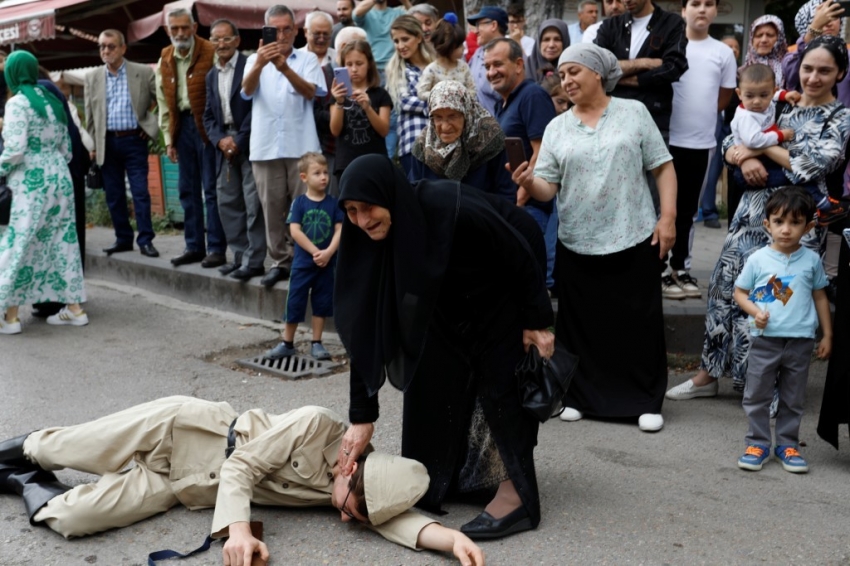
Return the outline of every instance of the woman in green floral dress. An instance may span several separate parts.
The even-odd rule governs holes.
[[[49,324],[81,326],[89,322],[80,305],[85,299],[81,257],[76,237],[72,179],[67,164],[71,157],[66,115],[60,101],[51,93],[36,83],[38,62],[33,55],[25,51],[15,51],[7,58],[4,73],[9,90],[15,95],[7,101],[3,129],[4,147],[0,160],[0,175],[5,176],[13,195],[10,225],[0,228],[0,314],[0,334],[16,334],[22,332],[17,308],[22,305],[53,301],[65,303],[66,307],[47,320]]]

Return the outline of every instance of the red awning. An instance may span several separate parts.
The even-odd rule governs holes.
[[[127,38],[130,43],[146,38],[156,32],[158,28],[165,25],[166,14],[173,9],[183,7],[191,9],[194,5],[200,24],[207,26],[217,19],[226,18],[232,21],[239,29],[260,29],[263,25],[263,16],[266,10],[273,5],[280,4],[282,0],[255,0],[237,3],[233,0],[179,0],[165,5],[162,11],[132,22],[128,29]],[[336,20],[336,0],[290,0],[285,3],[295,14],[297,26],[302,27],[307,14],[317,9],[327,12]]]
[[[55,10],[82,3],[88,0],[21,0],[0,3],[0,45],[25,43],[55,38]]]

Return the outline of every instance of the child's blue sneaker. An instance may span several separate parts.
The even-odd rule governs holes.
[[[775,454],[781,461],[783,469],[792,473],[806,473],[808,470],[808,466],[807,462],[799,452],[795,446],[789,445],[780,445],[775,447]]]
[[[331,354],[326,350],[322,344],[317,342],[312,344],[311,349],[311,355],[314,359],[319,360],[328,360],[332,359]]]
[[[760,471],[762,468],[764,463],[770,456],[770,448],[767,446],[753,444],[748,446],[745,452],[738,460],[738,467],[742,469],[754,471]]]

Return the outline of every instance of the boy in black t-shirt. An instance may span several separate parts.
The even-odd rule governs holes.
[[[313,335],[311,353],[315,359],[326,360],[332,358],[321,342],[325,318],[333,316],[333,298],[335,255],[339,245],[343,215],[336,198],[326,194],[329,177],[327,162],[323,154],[310,152],[303,155],[299,162],[300,177],[307,187],[307,193],[297,197],[291,206],[287,220],[295,246],[294,258],[289,282],[289,289],[283,317],[285,325],[281,343],[263,355],[268,359],[278,359],[291,356],[297,353],[293,343],[297,325],[305,320],[308,294],[311,294]]]

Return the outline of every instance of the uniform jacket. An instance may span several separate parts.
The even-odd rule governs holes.
[[[236,448],[229,458],[225,458],[228,428],[238,414],[226,403],[192,400],[182,406],[175,419],[173,427],[170,478],[175,495],[190,510],[215,506],[211,532],[218,537],[227,535],[226,527],[235,522],[250,520],[251,502],[264,505],[299,507],[330,505],[333,482],[332,470],[346,426],[340,417],[328,409],[314,406],[303,407],[280,415],[271,415],[258,408],[239,415],[235,424]],[[368,526],[390,541],[415,549],[419,532],[434,520],[408,510],[378,526]]]
[[[252,101],[244,99],[240,94],[242,81],[247,57],[237,50],[233,81],[229,100],[230,108],[233,117],[234,125],[238,130],[235,140],[240,152],[247,157],[249,153],[252,110]],[[218,148],[219,141],[227,136],[223,117],[218,83],[219,77],[219,69],[214,64],[206,77],[206,104],[203,116],[203,124],[210,142],[216,149],[216,172],[220,171],[224,156]]]
[[[662,59],[662,65],[658,68],[636,74],[639,87],[625,86],[618,85],[611,94],[618,97],[641,101],[645,104],[662,133],[669,131],[669,124],[672,108],[673,92],[672,83],[677,81],[688,69],[686,53],[687,41],[684,20],[677,14],[664,11],[653,3],[654,9],[647,28],[649,35],[634,58],[655,58]],[[609,50],[620,60],[630,60],[631,26],[634,17],[629,13],[609,18],[599,27],[595,43]]]
[[[157,117],[150,109],[156,104],[155,78],[154,71],[149,66],[125,60],[128,86],[131,101],[139,125],[149,137],[156,139],[159,132]],[[98,165],[102,165],[105,155],[105,144],[107,117],[106,84],[106,68],[104,64],[86,75],[85,80],[86,98],[85,102],[86,124],[86,129],[95,140]]]

